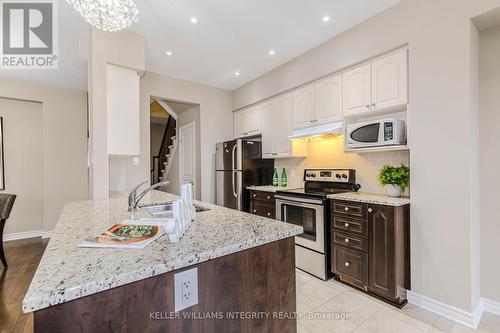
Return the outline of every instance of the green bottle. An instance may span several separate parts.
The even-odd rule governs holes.
[[[287,178],[286,169],[284,168],[282,169],[281,180],[281,186],[285,188],[287,185]]]
[[[278,173],[276,168],[274,168],[273,178],[272,181],[272,185],[274,186],[278,186]]]

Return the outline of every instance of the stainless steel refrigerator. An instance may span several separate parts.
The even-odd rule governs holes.
[[[224,142],[216,144],[216,203],[218,205],[243,211],[248,211],[248,201],[246,187],[253,185],[270,185],[272,181],[272,176],[274,168],[274,159],[262,159],[262,147],[261,142],[250,140],[238,139],[231,141]]]

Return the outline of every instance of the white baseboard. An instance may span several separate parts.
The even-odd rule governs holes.
[[[40,237],[43,238],[50,238],[52,232],[50,231],[37,230],[33,231],[15,233],[12,233],[3,235],[3,241],[9,241],[25,239],[32,238]]]
[[[489,312],[498,316],[500,316],[500,302],[484,298],[481,298],[480,301],[483,307],[484,311]]]
[[[474,312],[469,312],[455,307],[416,293],[408,291],[408,302],[415,305],[437,314],[441,316],[475,329],[478,325],[483,311],[482,310],[481,302],[480,301]]]

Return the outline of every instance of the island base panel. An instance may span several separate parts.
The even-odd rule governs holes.
[[[163,274],[37,311],[34,314],[34,332],[166,332],[170,333],[191,332],[296,332],[297,326],[296,320],[293,316],[296,310],[294,237],[285,239],[215,259],[183,269],[198,268],[199,303],[178,313],[179,318],[175,318],[174,305],[174,275],[177,271]],[[253,318],[241,319],[241,315],[253,315]],[[222,316],[222,318],[209,318],[209,316]],[[196,319],[186,317],[196,315]]]

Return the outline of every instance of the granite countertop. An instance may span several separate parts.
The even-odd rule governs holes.
[[[334,199],[352,201],[383,205],[394,206],[402,206],[410,203],[410,197],[398,197],[400,198],[386,196],[381,194],[366,193],[360,192],[346,192],[348,193],[331,194],[327,196],[330,199]]]
[[[267,185],[263,185],[265,186],[250,186],[246,187],[246,189],[251,190],[262,191],[267,192],[271,192],[275,193],[278,191],[295,189],[299,188],[297,187],[286,187]]]
[[[93,294],[129,283],[189,266],[250,248],[255,247],[302,233],[302,228],[274,220],[206,203],[196,201],[195,203],[210,210],[197,213],[196,220],[186,232],[180,242],[175,244],[169,242],[166,234],[142,249],[80,248],[76,246],[86,238],[100,234],[108,228],[130,217],[127,211],[127,197],[120,197],[107,200],[70,202],[66,204],[38,267],[22,304],[23,312],[31,312]],[[163,192],[153,191],[145,196],[141,203],[150,203],[172,200],[178,197]],[[138,212],[138,216],[148,216],[146,212]]]

